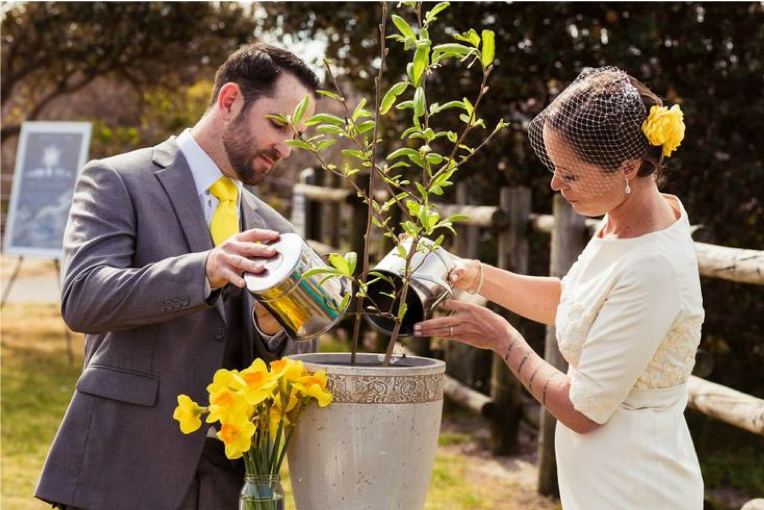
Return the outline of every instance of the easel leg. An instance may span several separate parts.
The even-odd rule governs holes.
[[[24,257],[20,256],[17,262],[11,277],[8,282],[3,294],[2,298],[0,302],[0,308],[4,307],[11,290],[13,284],[18,276]]]
[[[65,339],[67,352],[67,357],[70,365],[73,365],[74,359],[71,336],[70,332],[68,327],[64,324]],[[54,259],[54,264],[56,271],[57,284],[59,292],[59,296],[61,293],[61,274],[60,263],[59,259]]]

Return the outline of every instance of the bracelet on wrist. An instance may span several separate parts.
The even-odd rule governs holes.
[[[481,262],[477,260],[478,264],[478,282],[477,286],[467,291],[470,294],[479,294],[482,288],[484,279],[483,270],[483,266]]]

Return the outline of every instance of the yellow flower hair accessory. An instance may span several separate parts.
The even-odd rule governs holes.
[[[673,105],[670,110],[667,107],[655,105],[651,107],[649,115],[642,125],[642,130],[646,136],[650,144],[656,146],[662,146],[662,155],[670,157],[672,152],[678,148],[684,137],[685,131],[685,125],[683,121],[683,113],[678,105]]]

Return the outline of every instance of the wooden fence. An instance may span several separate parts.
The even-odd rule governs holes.
[[[470,205],[469,188],[462,184],[456,188],[457,204],[439,204],[443,215],[464,213],[470,218],[458,228],[462,229],[451,250],[461,257],[478,258],[479,228],[490,228],[498,234],[497,266],[521,274],[527,273],[529,265],[529,230],[549,234],[551,238],[549,275],[560,277],[568,272],[599,222],[578,216],[561,196],[555,195],[552,215],[538,214],[531,212],[531,191],[526,188],[501,188],[499,205]],[[498,356],[451,341],[446,354],[447,367],[446,392],[449,398],[486,417],[490,426],[492,451],[499,455],[515,450],[520,419],[524,419],[538,428],[539,492],[546,495],[557,493],[556,468],[554,457],[554,417],[525,395],[524,390]],[[366,207],[352,190],[320,186],[311,169],[301,173],[300,183],[294,186],[292,198],[293,222],[320,252],[336,251],[341,242],[339,225],[343,207],[349,220],[344,246],[362,254],[366,221]],[[691,375],[689,383],[688,406],[708,416],[764,437],[764,400]],[[696,242],[700,274],[705,277],[718,278],[747,284],[764,285],[764,251],[738,249]],[[568,368],[558,349],[553,325],[546,328],[544,358],[564,373]],[[489,394],[472,389],[481,372],[491,369]],[[377,260],[391,248],[383,243],[371,260]],[[485,300],[464,294],[461,298],[472,299],[485,304]]]

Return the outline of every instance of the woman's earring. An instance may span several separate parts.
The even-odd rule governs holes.
[[[630,195],[631,191],[630,185],[628,179],[626,180],[625,193],[626,195]]]

